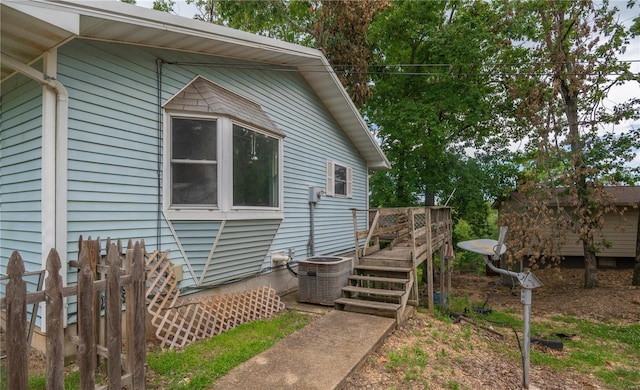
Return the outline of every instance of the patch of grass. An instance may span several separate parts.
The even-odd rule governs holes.
[[[435,311],[437,318],[444,318],[442,317],[450,318],[448,313],[457,313],[461,314],[465,312],[465,309],[471,308],[472,304],[468,295],[461,296],[457,296],[450,294],[447,298],[447,306],[446,311],[438,305]]]
[[[446,386],[447,388],[453,390],[458,390],[460,389],[460,385],[455,381],[452,380],[448,382],[447,381]]]
[[[387,370],[404,373],[404,379],[407,381],[413,381],[418,380],[421,376],[421,371],[428,361],[428,357],[418,342],[411,347],[405,347],[397,351],[392,351],[388,353],[388,361],[385,366]]]
[[[564,351],[559,354],[550,354],[536,348],[532,348],[530,356],[532,364],[544,365],[560,372],[567,369],[573,369],[583,373],[597,376],[608,386],[615,388],[631,388],[640,382],[640,372],[636,369],[640,361],[640,324],[623,325],[603,323],[565,316],[556,316],[549,319],[536,320],[532,317],[531,330],[532,337],[538,337],[551,340],[558,340],[558,334],[572,334],[577,336],[563,341]],[[496,326],[509,327],[519,330],[523,329],[522,319],[506,312],[494,312],[486,318]]]
[[[426,365],[428,358],[418,342],[411,347],[405,347],[397,351],[393,351],[389,352],[388,357],[389,360],[385,367],[390,370],[396,370],[404,368],[408,366],[422,366]]]
[[[156,350],[146,354],[150,372],[148,376],[156,379],[157,383],[151,384],[169,389],[179,388],[184,389],[201,389],[209,387],[215,379],[223,375],[236,366],[267,349],[280,339],[307,325],[312,320],[309,316],[292,311],[272,319],[247,323],[209,339],[200,341],[192,344],[180,351],[168,351]]]
[[[215,379],[257,354],[269,348],[279,340],[308,324],[312,320],[311,316],[299,313],[295,311],[290,311],[274,318],[247,323],[209,339],[196,342],[179,351],[175,351],[156,349],[147,354],[148,367],[147,372],[147,385],[152,388],[175,389],[206,389],[211,387]],[[28,389],[33,390],[46,389],[46,377],[43,373],[29,376]],[[73,390],[80,389],[79,373],[77,370],[65,375],[65,381],[64,390]],[[7,385],[2,379],[6,378],[6,373],[4,365],[0,363],[0,390],[7,390]],[[99,385],[102,379],[98,374],[95,380]]]
[[[518,317],[511,312],[505,311],[501,311],[491,310],[493,311],[485,316],[484,315],[484,319],[489,322],[495,326],[499,326],[509,328],[521,330],[523,326],[522,319]]]
[[[29,374],[27,388],[30,390],[45,390],[47,378],[45,373]],[[79,371],[73,371],[65,376],[64,383],[64,390],[80,390],[80,382]],[[6,382],[7,376],[5,364],[0,364],[0,389],[3,390],[11,389]],[[100,384],[98,380],[95,383]]]

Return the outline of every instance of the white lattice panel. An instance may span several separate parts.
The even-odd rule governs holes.
[[[147,255],[147,310],[152,316],[151,323],[156,329],[155,333],[164,348],[181,348],[195,341],[212,337],[243,323],[270,317],[285,308],[279,297],[273,289],[265,287],[239,293],[193,298],[180,298],[179,292],[171,261],[167,258],[168,250],[161,254],[157,251]]]

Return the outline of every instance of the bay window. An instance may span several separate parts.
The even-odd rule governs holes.
[[[209,120],[173,117],[171,126],[171,205],[202,205],[213,206],[217,204],[217,176],[216,120]]]
[[[177,94],[164,105],[165,115],[163,182],[163,210],[168,219],[225,219],[282,218],[282,141],[284,136],[258,104],[198,76],[194,81]]]
[[[278,207],[279,197],[279,165],[278,140],[267,135],[233,124],[233,206],[265,207]]]

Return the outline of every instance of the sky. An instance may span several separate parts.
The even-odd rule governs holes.
[[[640,96],[640,84],[637,82],[629,82],[625,85],[612,88],[612,89],[604,103],[606,107],[612,107],[617,103],[627,101],[632,98]],[[631,71],[635,74],[640,74],[640,37],[636,37],[627,48],[626,53],[619,59],[631,62]],[[610,4],[617,7],[621,10],[620,15],[620,21],[625,25],[629,26],[635,17],[639,17],[638,6],[631,10],[626,8],[627,0],[611,0]],[[183,0],[176,0],[174,10],[178,15],[189,18],[193,18],[198,12],[196,7],[192,4],[188,4]],[[623,131],[631,127],[636,128],[640,127],[640,122],[626,122],[613,127],[614,131]],[[152,8],[153,0],[137,0],[136,5],[148,8]],[[637,151],[635,159],[631,165],[634,166],[640,166],[640,151]]]

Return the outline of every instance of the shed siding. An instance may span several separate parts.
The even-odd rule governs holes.
[[[639,210],[627,207],[625,212],[621,215],[614,213],[609,213],[605,215],[604,226],[602,230],[596,233],[595,237],[597,242],[601,241],[604,236],[611,247],[600,248],[602,249],[595,255],[599,257],[624,257],[631,258],[635,257],[637,234],[637,223]],[[562,256],[583,257],[584,253],[583,244],[579,241],[577,233],[567,232],[565,243],[558,253]],[[520,204],[510,200],[506,200],[501,203],[500,209],[505,210],[511,208],[518,208]],[[549,232],[551,227],[541,227]],[[572,213],[568,209],[567,213]]]
[[[294,249],[296,260],[307,256],[311,217],[307,191],[310,186],[325,187],[326,161],[332,160],[353,168],[353,199],[322,197],[315,210],[315,254],[336,254],[353,250],[353,231],[350,207],[367,208],[367,171],[365,162],[306,82],[298,73],[266,65],[215,57],[100,42],[76,40],[59,49],[59,78],[70,92],[69,143],[69,253],[76,251],[79,234],[126,239],[144,239],[149,250],[155,249],[158,219],[157,206],[157,162],[158,138],[156,82],[156,58],[181,64],[162,64],[162,104],[168,100],[198,75],[202,76],[259,104],[284,134],[284,220],[227,221],[224,229],[217,231],[214,223],[198,221],[171,221],[175,236],[164,218],[160,220],[162,249],[171,248],[170,258],[176,263],[189,263],[195,273],[195,281],[187,271],[180,287],[194,286],[204,273],[203,284],[213,284],[249,273],[258,273],[270,267],[270,251]],[[213,260],[205,270],[208,251],[220,234]],[[184,249],[186,258],[182,257],[178,244]]]
[[[604,237],[610,244],[610,248],[604,248],[596,255],[606,257],[635,257],[637,233],[637,226],[638,210],[628,210],[623,215],[609,214],[605,215],[605,223],[603,229],[595,236],[596,240],[600,240]],[[584,256],[584,252],[581,241],[580,243],[577,236],[574,232],[567,234],[567,242],[561,251],[561,255],[566,256]]]
[[[26,272],[42,269],[42,217],[41,210],[42,128],[42,86],[36,82],[28,79],[21,75],[14,75],[1,84],[0,125],[0,197],[0,274],[6,274],[6,267],[12,252],[18,250],[25,263]],[[34,280],[28,280],[27,291],[35,291]]]

